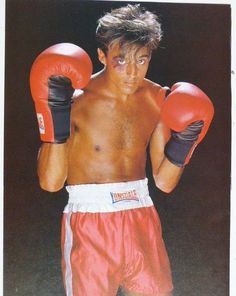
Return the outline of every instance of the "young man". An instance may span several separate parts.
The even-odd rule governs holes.
[[[111,296],[116,294],[120,285],[127,295],[172,295],[173,288],[169,261],[162,237],[160,220],[149,195],[145,171],[146,163],[146,151],[149,144],[154,179],[157,187],[166,192],[172,191],[177,184],[194,148],[206,132],[212,117],[211,105],[207,97],[195,86],[184,83],[176,84],[165,103],[167,89],[145,78],[153,50],[158,47],[162,34],[160,25],[155,15],[142,9],[139,5],[129,5],[105,14],[99,21],[96,33],[98,44],[98,58],[104,66],[102,71],[93,75],[90,80],[91,67],[89,59],[84,52],[73,45],[61,44],[54,46],[42,53],[33,66],[31,74],[31,88],[35,103],[43,143],[39,152],[38,165],[38,174],[41,187],[48,191],[58,191],[67,183],[66,187],[69,194],[69,200],[64,212],[62,224],[62,265],[66,295],[71,296]],[[191,104],[193,97],[203,101],[204,111],[196,103]],[[83,90],[74,92],[73,87],[83,76],[80,86]],[[175,133],[169,129],[176,125]],[[181,99],[186,107],[181,108]],[[73,105],[71,99],[73,93]]]

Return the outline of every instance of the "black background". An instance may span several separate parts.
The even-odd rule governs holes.
[[[198,147],[179,184],[175,191],[168,195],[161,192],[153,185],[149,160],[147,166],[147,174],[150,179],[150,192],[161,217],[164,235],[171,262],[176,295],[205,296],[228,295],[230,186],[230,148],[231,96],[230,73],[230,22],[231,14],[230,5],[214,4],[184,4],[143,2],[143,6],[159,15],[164,34],[161,46],[153,55],[149,71],[147,77],[163,85],[171,86],[176,81],[188,81],[201,87],[213,101],[215,108],[215,117],[206,138]],[[95,36],[96,20],[106,11],[126,4],[126,2],[110,1],[6,0],[5,113],[4,200],[4,295],[33,296],[64,295],[61,278],[60,263],[60,224],[61,214],[66,201],[64,189],[57,193],[44,192],[39,187],[36,172],[37,151],[40,145],[38,129],[29,88],[29,74],[32,63],[41,51],[54,44],[62,42],[69,42],[77,44],[86,50],[92,59],[95,72],[101,69],[96,52]]]

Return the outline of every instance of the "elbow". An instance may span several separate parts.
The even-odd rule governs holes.
[[[63,188],[65,182],[60,180],[54,180],[51,178],[43,178],[39,176],[39,184],[41,189],[45,191],[47,191],[53,193],[53,192],[57,192]]]
[[[156,183],[156,187],[163,192],[167,194],[169,194],[175,189],[172,187],[166,186],[162,184]]]
[[[56,184],[40,181],[39,184],[40,184],[40,188],[45,191],[52,192],[50,193],[57,192],[63,188],[63,186]]]
[[[158,189],[167,194],[169,194],[175,189],[176,185],[177,184],[171,184],[168,182],[166,182],[158,178],[159,177],[154,176],[155,184]]]

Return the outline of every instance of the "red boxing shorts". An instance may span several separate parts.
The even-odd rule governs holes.
[[[149,195],[147,183],[147,179],[121,183],[77,185],[66,186],[69,196],[69,201],[64,211],[62,223],[62,267],[65,290],[67,296],[116,296],[119,286],[129,291],[151,295],[170,292],[173,288],[169,261],[162,235],[161,225],[158,214]]]

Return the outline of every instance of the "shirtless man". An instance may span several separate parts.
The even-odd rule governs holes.
[[[35,101],[42,141],[38,159],[38,171],[40,186],[45,190],[53,192],[61,189],[65,184],[69,195],[69,200],[64,212],[62,224],[62,267],[66,296],[115,296],[120,285],[127,295],[148,295],[165,296],[172,295],[173,288],[169,260],[162,237],[160,219],[149,196],[145,169],[147,149],[149,143],[153,174],[156,186],[164,192],[171,192],[177,184],[194,148],[206,133],[213,115],[213,108],[207,96],[196,87],[186,83],[176,84],[165,101],[167,89],[145,78],[151,58],[152,51],[158,47],[162,34],[160,25],[155,15],[142,9],[139,5],[129,5],[105,14],[99,21],[96,33],[98,44],[98,59],[105,67],[90,78],[91,67],[89,57],[78,49],[78,55],[74,54],[75,45],[59,44],[40,54],[47,61],[41,71],[36,65],[42,63],[39,58],[31,71],[31,90]],[[77,80],[73,75],[78,71],[89,83],[79,91],[74,91],[72,85],[76,85]],[[34,89],[42,76],[46,79],[44,99]],[[55,61],[50,64],[53,55],[62,63],[72,69],[59,71]],[[189,102],[194,98],[202,101],[203,108],[186,102],[186,94]],[[51,139],[47,134],[49,124],[54,133]],[[63,130],[63,135],[57,136],[56,130]],[[178,112],[176,116],[176,100],[181,101],[177,105]],[[185,108],[180,104],[183,96]],[[73,102],[70,106],[71,97],[74,92]],[[75,60],[80,60],[80,66],[76,64]],[[186,121],[186,114],[191,113]]]

